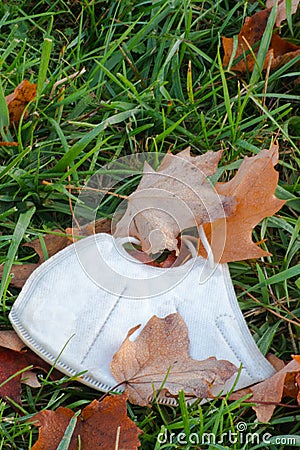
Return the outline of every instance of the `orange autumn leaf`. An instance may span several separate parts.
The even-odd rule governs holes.
[[[36,97],[36,93],[37,85],[31,83],[25,79],[16,87],[13,93],[6,96],[6,101],[8,108],[10,120],[10,124],[17,123],[19,122],[26,106],[31,101]],[[27,117],[27,111],[24,116]]]
[[[251,17],[246,17],[245,22],[238,36],[238,43],[234,59],[238,61],[231,66],[231,70],[243,73],[247,71],[252,72],[256,62],[252,54],[252,52],[256,55],[258,51],[260,41],[264,33],[271,10],[271,8],[257,12]],[[271,39],[270,46],[266,55],[263,67],[263,70],[270,66],[271,69],[283,64],[297,55],[300,54],[300,47],[288,42],[280,37],[278,33],[274,33]],[[233,54],[234,46],[234,39],[232,38],[222,37],[222,41],[224,50],[223,65],[224,67],[228,66]]]
[[[127,416],[127,409],[126,405],[127,395],[125,394],[118,396],[110,396],[105,398],[101,401],[94,400],[84,408],[82,412],[77,418],[76,426],[71,439],[68,450],[77,450],[80,437],[81,448],[85,450],[94,450],[102,448],[106,450],[137,450],[140,445],[138,435],[142,432]],[[71,419],[74,416],[74,412],[68,408],[60,407],[56,411],[48,410],[42,411],[36,414],[31,420],[35,425],[39,426],[39,437],[37,442],[33,445],[32,450],[56,450],[62,439]]]
[[[222,263],[242,260],[262,257],[270,254],[263,250],[252,241],[252,229],[264,218],[272,215],[284,205],[285,201],[276,198],[274,194],[277,186],[279,174],[273,167],[278,161],[278,145],[273,144],[270,150],[263,150],[254,157],[246,157],[243,161],[235,176],[229,182],[217,183],[215,187],[218,193],[222,195],[235,198],[237,204],[235,212],[231,216],[216,221],[211,224],[205,225],[205,230],[211,245],[215,260]],[[205,255],[202,247],[199,254]],[[226,236],[225,245],[223,245],[224,241],[224,232]]]
[[[0,146],[7,147],[17,147],[19,145],[18,142],[14,142],[0,141]]]

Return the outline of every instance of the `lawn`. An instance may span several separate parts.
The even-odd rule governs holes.
[[[34,239],[59,232],[64,236],[66,227],[71,227],[78,194],[94,173],[120,157],[141,152],[154,153],[159,157],[168,151],[176,153],[190,146],[193,155],[224,149],[218,178],[224,181],[233,175],[245,156],[254,156],[277,139],[279,146],[279,182],[276,195],[287,202],[272,218],[265,218],[254,230],[252,238],[273,255],[259,259],[230,263],[229,268],[239,303],[250,330],[263,354],[270,352],[287,362],[299,351],[300,328],[299,221],[300,64],[300,55],[271,71],[267,77],[257,69],[255,78],[249,72],[240,76],[222,67],[222,36],[231,37],[239,32],[246,17],[265,7],[263,1],[142,0],[102,1],[20,1],[1,1],[0,10],[0,81],[4,95],[9,95],[24,78],[37,85],[37,98],[28,105],[28,116],[4,132],[3,141],[17,141],[19,146],[0,146],[0,264],[8,260],[10,264],[35,263],[39,260],[33,249],[22,245]],[[270,448],[278,450],[287,448],[285,439],[277,441],[275,437],[300,434],[300,414],[293,400],[284,399],[268,424],[258,424],[254,412],[244,400],[229,401],[225,398],[215,399],[201,405],[198,401],[189,407],[180,396],[179,407],[170,407],[154,403],[152,409],[128,404],[128,414],[144,432],[140,437],[142,450],[179,448],[242,449]],[[52,381],[42,376],[40,389],[22,386],[22,407],[0,399],[0,449],[29,449],[37,439],[38,429],[25,423],[35,412],[65,406],[77,411],[102,394],[73,380]],[[124,197],[136,188],[139,176],[118,185],[114,195],[107,194],[96,218],[111,218]],[[0,330],[11,329],[8,315],[20,291],[10,285],[11,277],[8,273],[1,283]],[[281,35],[300,46],[299,12],[282,25]],[[236,430],[243,432],[241,423],[249,433],[259,434],[258,442],[247,442],[245,433],[235,440]],[[205,433],[213,433],[217,441],[209,445],[198,440]],[[17,222],[19,233],[17,243],[12,238]],[[4,113],[0,108],[0,128],[3,132]],[[262,438],[268,434],[270,442],[267,446]],[[180,433],[192,437],[184,442]],[[166,429],[167,441],[162,436]],[[271,283],[263,282],[272,277]]]

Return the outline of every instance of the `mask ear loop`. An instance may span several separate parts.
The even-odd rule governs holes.
[[[137,238],[129,236],[121,238],[117,238],[116,240],[120,246],[122,246],[127,243],[133,243],[138,245],[140,244],[140,240],[137,239]]]
[[[202,243],[207,253],[207,261],[210,269],[213,269],[215,265],[213,252],[207,238],[202,225],[199,228],[199,236]]]
[[[196,241],[196,238],[191,237],[193,236],[188,236],[185,235],[181,236],[181,241],[183,242],[190,252],[192,256],[192,258],[196,258],[198,255],[197,250],[195,246],[192,241],[195,239]]]
[[[215,264],[212,250],[205,233],[202,224],[199,228],[199,236],[202,243],[207,253],[207,261],[210,269],[214,268]],[[136,238],[129,236],[128,237],[118,238],[116,240],[120,247],[126,254],[128,257],[128,254],[124,248],[123,245],[130,242],[136,244],[140,244],[140,241]],[[182,239],[189,250],[192,256],[192,258],[196,258],[198,255],[197,249],[195,247],[188,236],[182,236]]]
[[[130,243],[140,245],[140,240],[139,240],[136,238],[130,236],[126,236],[121,238],[119,237],[115,239],[115,244],[117,248],[119,253],[120,253],[127,259],[135,263],[139,263],[139,261],[128,253],[124,247],[124,244]]]

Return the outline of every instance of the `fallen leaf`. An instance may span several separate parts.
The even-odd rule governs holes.
[[[35,84],[31,84],[28,80],[24,79],[15,89],[14,92],[6,97],[6,101],[8,108],[10,120],[11,125],[19,122],[24,111],[28,103],[36,97],[36,93],[37,85]],[[28,114],[26,110],[25,118]]]
[[[176,259],[176,255],[175,252],[170,253],[167,257],[166,259],[161,262],[159,262],[154,259],[149,255],[139,250],[132,249],[128,249],[127,252],[133,257],[139,261],[146,265],[149,265],[155,267],[171,267],[174,263]]]
[[[230,362],[223,360],[217,360],[214,356],[200,362],[189,357],[189,342],[188,331],[185,323],[179,314],[171,314],[162,319],[154,316],[149,320],[134,342],[129,339],[139,327],[132,328],[119,349],[114,356],[111,363],[111,372],[118,383],[124,383],[126,392],[128,392],[130,402],[143,406],[148,406],[154,391],[158,393],[161,389],[160,399],[165,398],[170,394],[176,396],[181,389],[188,396],[203,398],[212,397],[215,393],[220,392],[226,382],[237,372],[237,368]]]
[[[24,285],[27,279],[40,264],[38,263],[34,264],[34,263],[26,264],[20,264],[12,265],[11,272],[13,276],[13,277],[10,283],[10,286],[21,289]],[[4,266],[0,266],[0,279],[2,276]]]
[[[266,358],[272,365],[277,372],[284,368],[286,364],[285,363],[282,359],[279,358],[275,355],[271,353],[268,353],[266,356]]]
[[[0,347],[4,347],[19,352],[25,348],[25,344],[24,343],[13,330],[2,330],[0,333]],[[29,371],[22,372],[21,377],[21,383],[28,385],[31,387],[36,388],[40,387],[41,385],[37,378],[37,374],[29,370]]]
[[[31,387],[34,388],[39,388],[41,387],[41,383],[39,381],[36,373],[30,370],[22,373],[21,378],[21,383]]]
[[[20,371],[22,371],[27,367],[32,366],[31,369],[40,369],[47,373],[50,370],[51,366],[45,362],[29,349],[26,349],[22,351],[13,350],[5,347],[0,347],[0,397],[6,400],[11,399],[16,403],[21,404],[21,386],[22,374],[14,375]],[[24,377],[26,380],[26,373],[28,379],[28,370],[24,373]],[[11,380],[7,381],[11,376]]]
[[[156,172],[145,162],[143,176],[137,190],[128,197],[128,204],[126,212],[116,227],[116,236],[133,236],[139,238],[143,252],[155,254],[165,249],[179,253],[177,237],[182,230],[204,223],[213,221],[219,218],[232,213],[235,204],[233,199],[223,196],[218,196],[206,178],[216,172],[222,152],[214,152],[210,151],[197,157],[191,157],[189,147],[175,156],[170,153],[166,154],[158,170]]]
[[[0,146],[4,146],[7,147],[11,146],[18,147],[19,145],[19,143],[18,142],[14,142],[0,141]]]
[[[298,372],[295,377],[295,384],[296,384],[298,389],[297,398],[297,402],[300,406],[300,372]]]
[[[230,400],[235,400],[242,397],[247,394],[251,393],[253,395],[247,400],[252,403],[256,403],[252,407],[256,413],[258,421],[266,423],[270,420],[276,407],[276,405],[280,403],[283,398],[288,396],[293,398],[297,398],[299,405],[299,385],[297,388],[297,382],[300,372],[300,356],[298,355],[293,357],[293,360],[273,376],[249,388],[243,389],[232,394],[231,393]]]
[[[278,145],[273,144],[270,150],[263,149],[260,153],[253,157],[245,157],[235,176],[230,181],[216,184],[215,189],[221,195],[235,198],[236,202],[235,213],[225,219],[217,220],[213,224],[205,226],[205,231],[210,243],[214,256],[215,261],[223,263],[248,259],[257,258],[269,255],[269,253],[263,250],[256,244],[252,241],[252,229],[264,218],[272,215],[284,205],[285,201],[276,198],[274,194],[277,186],[279,174],[274,168],[278,160]],[[200,246],[200,254],[205,255],[204,249]],[[224,232],[226,233],[225,246],[223,245],[224,241]]]
[[[286,0],[282,0],[278,2],[278,3],[276,15],[276,26],[280,26],[283,21],[287,19]],[[292,0],[291,3],[291,14],[295,14],[298,8],[299,2],[299,0]],[[266,5],[267,8],[271,8],[276,4],[275,0],[267,0]]]
[[[72,241],[76,240],[76,236],[80,237],[92,235],[96,233],[104,233],[111,234],[112,228],[112,222],[111,220],[106,218],[101,218],[103,219],[98,219],[93,223],[89,223],[79,228],[76,227],[72,228],[66,228],[66,231],[65,229],[67,235],[71,236],[69,239],[73,240]]]
[[[235,60],[240,59],[230,67],[231,70],[243,73],[247,71],[252,72],[256,63],[255,59],[252,54],[252,52],[256,55],[259,48],[259,43],[264,33],[271,10],[272,9],[266,9],[258,12],[251,17],[246,17],[245,22],[238,36],[238,42],[236,52],[234,56]],[[300,54],[300,47],[288,42],[280,37],[278,33],[274,33],[272,37],[262,70],[266,70],[270,65],[271,69],[283,64],[297,55]],[[224,49],[223,66],[227,67],[232,57],[234,46],[234,39],[230,38],[222,37],[223,49]]]
[[[72,243],[67,236],[63,236],[56,234],[48,234],[43,237],[44,242],[49,258],[58,252]],[[39,257],[41,263],[45,261],[45,258],[42,245],[40,240],[41,239],[37,238],[23,245],[25,246],[33,248]],[[61,233],[61,230],[57,229],[51,230],[57,233]]]
[[[82,450],[94,450],[98,449],[113,450],[117,449],[122,450],[137,450],[140,445],[138,436],[142,431],[127,416],[127,409],[126,405],[127,395],[125,394],[118,396],[109,396],[100,401],[95,400],[85,407],[82,412],[77,418],[76,426],[73,433],[68,449],[71,450],[78,450],[79,436]],[[46,410],[38,413],[30,420],[36,425],[40,427],[38,441],[33,445],[32,450],[56,450],[61,442],[67,427],[74,414],[72,410],[60,406],[56,411]]]
[[[23,341],[19,338],[15,331],[11,330],[4,330],[0,331],[0,346],[3,347],[20,352],[20,351],[24,349],[25,345]]]

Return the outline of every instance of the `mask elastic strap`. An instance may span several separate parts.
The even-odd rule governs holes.
[[[207,261],[209,265],[210,268],[213,268],[215,265],[213,253],[210,245],[208,241],[202,225],[199,228],[199,236],[202,243],[207,253]],[[197,250],[191,241],[191,239],[187,236],[182,236],[182,239],[189,250],[193,258],[196,258],[198,255]],[[129,242],[132,243],[136,244],[140,244],[140,241],[136,238],[128,236],[127,237],[119,238],[118,237],[117,241],[121,248],[123,249],[123,245]]]
[[[181,238],[181,241],[184,242],[184,243],[190,252],[192,256],[192,258],[196,258],[198,255],[197,250],[195,246],[192,241],[197,241],[195,237],[194,239],[192,236],[183,235]]]
[[[121,238],[117,238],[118,244],[120,244],[120,246],[122,246],[127,243],[131,243],[138,244],[139,246],[140,242],[137,238],[136,238],[129,236]]]
[[[212,250],[205,233],[202,224],[199,228],[199,236],[202,243],[207,253],[207,260],[210,268],[212,268],[215,266],[214,257]]]

